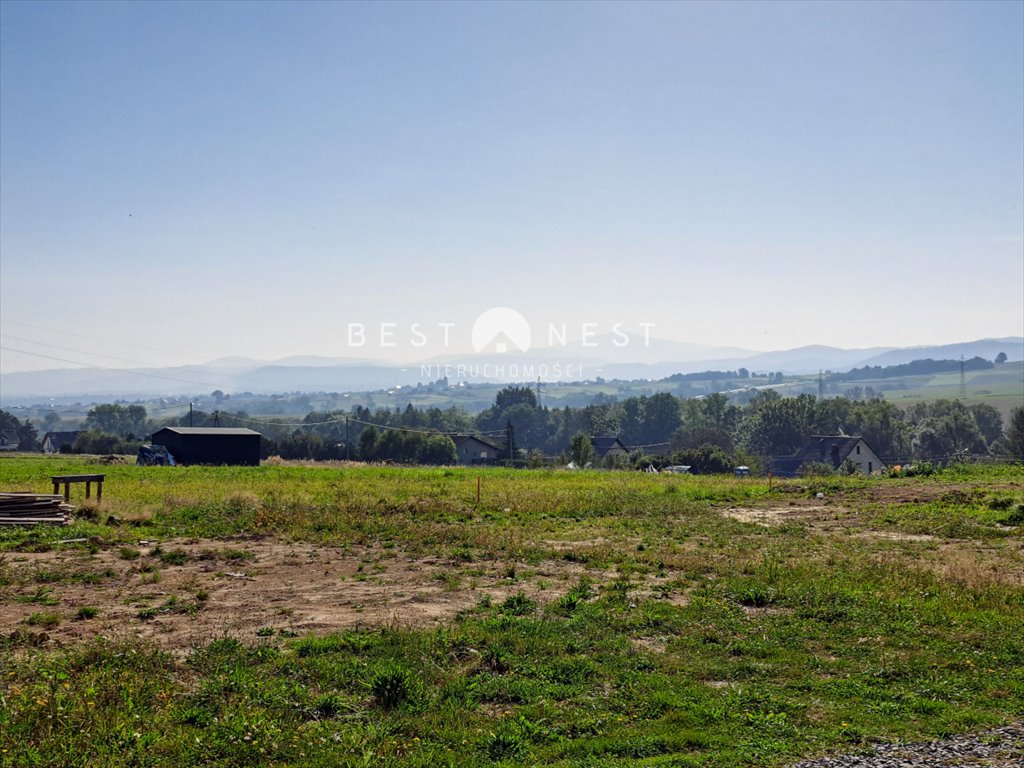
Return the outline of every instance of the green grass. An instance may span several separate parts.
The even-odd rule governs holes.
[[[757,479],[661,477],[638,474],[583,473],[445,468],[402,469],[269,466],[259,467],[142,467],[91,464],[80,456],[49,460],[0,458],[0,486],[45,491],[50,474],[96,471],[106,473],[104,510],[120,521],[115,526],[82,519],[67,529],[0,530],[0,549],[50,547],[58,540],[94,537],[123,546],[129,558],[138,541],[178,536],[216,537],[242,533],[260,533],[327,542],[400,544],[421,552],[463,548],[464,554],[521,552],[532,545],[521,534],[524,523],[554,529],[571,522],[575,535],[609,527],[620,529],[635,522],[654,522],[685,507],[705,507],[712,501],[748,502],[767,497],[767,485]],[[484,478],[481,504],[476,504],[476,476]],[[231,559],[245,559],[241,550],[225,554]]]
[[[834,748],[856,748],[876,738],[949,734],[1023,716],[1024,675],[1017,662],[1024,651],[1020,595],[1007,592],[980,596],[921,577],[845,560],[823,579],[819,571],[796,566],[775,572],[768,612],[753,615],[744,610],[766,573],[694,580],[694,594],[686,607],[655,600],[632,605],[613,590],[579,606],[568,616],[496,606],[476,609],[445,628],[415,632],[378,630],[247,646],[232,639],[215,640],[181,663],[144,645],[90,644],[66,651],[9,658],[3,696],[8,705],[0,716],[14,764],[130,765],[142,755],[159,756],[155,764],[255,764],[355,765],[351,755],[372,756],[373,765],[471,765],[503,758],[521,764],[661,765],[771,765]],[[662,651],[637,642],[663,638]]]
[[[828,478],[777,483],[770,494],[764,480],[534,471],[288,467],[232,468],[143,468],[106,466],[105,501],[126,524],[0,531],[0,597],[47,604],[49,583],[88,583],[88,550],[74,538],[114,550],[177,536],[210,538],[245,533],[342,547],[373,546],[366,570],[396,553],[446,558],[452,565],[445,589],[460,590],[458,575],[488,563],[515,591],[508,599],[485,600],[438,627],[415,630],[387,626],[297,638],[268,622],[248,643],[229,637],[209,638],[184,659],[169,656],[148,643],[99,641],[43,650],[34,639],[50,618],[22,628],[0,642],[2,765],[126,766],[130,765],[437,766],[780,766],[810,755],[860,749],[875,740],[936,738],[1024,718],[1024,593],[1018,577],[1022,526],[1008,524],[1024,499],[1020,467],[962,467],[927,478]],[[0,459],[0,487],[45,487],[49,475],[89,467],[85,461]],[[722,516],[721,508],[825,506],[827,527],[798,518],[768,528]],[[539,595],[518,590],[551,558],[601,569],[609,578],[552,580]],[[132,624],[202,609],[198,591],[194,601],[173,595],[139,607]],[[16,558],[48,548],[81,549],[82,562],[64,570],[30,567]],[[252,555],[235,541],[211,542],[210,557],[240,564]],[[168,541],[138,561],[167,568],[184,562]],[[896,540],[880,534],[928,532],[928,540]],[[482,503],[475,504],[476,475],[483,477]]]
[[[26,624],[31,626],[52,627],[59,625],[62,621],[62,617],[60,613],[54,612],[38,612],[30,615],[26,620]]]
[[[774,483],[772,491],[761,478],[656,476],[634,473],[443,469],[349,468],[281,466],[247,468],[103,466],[78,456],[47,460],[0,457],[0,487],[47,489],[49,474],[90,471],[107,472],[105,507],[115,514],[117,525],[81,519],[72,526],[0,530],[0,552],[33,552],[69,547],[87,553],[99,547],[116,547],[122,559],[137,559],[155,582],[160,568],[185,565],[188,555],[170,543],[141,551],[139,542],[181,537],[211,538],[254,534],[333,545],[399,548],[413,556],[440,556],[462,563],[502,560],[513,582],[524,565],[555,558],[597,567],[628,566],[646,571],[690,568],[694,561],[739,557],[740,562],[768,541],[820,562],[835,542],[808,536],[807,525],[797,518],[782,528],[765,531],[721,516],[716,510],[724,506],[755,507],[803,502],[822,492],[851,527],[944,538],[984,541],[998,547],[1018,536],[1014,521],[1024,497],[1019,467],[978,465],[944,470],[935,478],[870,479],[859,477],[827,477]],[[39,569],[30,575],[36,584],[76,581],[95,584],[112,573],[67,566],[60,569]],[[241,545],[213,546],[197,557],[241,564],[254,556]],[[17,576],[0,561],[0,584],[28,578],[22,569]],[[447,585],[453,591],[463,582],[453,569]],[[481,502],[476,502],[476,477],[482,477]],[[956,484],[940,494],[928,491],[945,483]]]

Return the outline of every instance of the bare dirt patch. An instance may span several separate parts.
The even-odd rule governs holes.
[[[1024,483],[1000,481],[981,484],[975,483],[925,483],[910,481],[893,481],[868,487],[859,491],[867,501],[887,503],[926,503],[954,497],[959,494],[967,498],[982,491],[989,494],[995,492],[1018,493],[1024,490]]]
[[[666,652],[669,638],[665,636],[660,636],[656,637],[637,637],[631,638],[631,642],[635,649],[642,652],[647,652],[657,654],[661,654]]]
[[[172,651],[185,651],[224,634],[250,640],[258,636],[319,634],[359,627],[420,627],[442,622],[477,604],[485,595],[497,602],[520,590],[541,603],[561,597],[584,574],[598,587],[615,579],[616,574],[557,559],[529,565],[490,561],[465,563],[433,558],[413,558],[396,549],[327,546],[262,538],[160,541],[160,551],[171,563],[162,561],[154,545],[138,547],[139,557],[126,560],[117,547],[91,553],[75,548],[39,553],[6,553],[5,567],[13,582],[0,590],[0,634],[34,633],[38,642],[65,645],[99,636],[144,638]],[[60,624],[48,627],[32,626],[28,617],[41,612],[60,614]],[[96,608],[94,618],[75,618],[82,607]],[[645,584],[635,585],[643,593]]]
[[[929,534],[920,534],[906,533],[899,531],[865,530],[850,534],[859,538],[880,539],[902,542],[930,542],[939,541],[939,537]]]
[[[790,522],[819,522],[826,519],[834,519],[841,513],[842,509],[819,504],[803,505],[791,501],[789,505],[783,506],[749,507],[730,507],[722,509],[721,514],[741,522],[751,523],[767,527],[780,525]]]

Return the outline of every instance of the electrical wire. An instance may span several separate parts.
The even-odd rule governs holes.
[[[179,351],[170,350],[163,348],[144,345],[129,342],[113,341],[72,331],[61,330],[28,323],[18,320],[1,319],[0,326],[15,325],[33,330],[65,336],[71,336],[100,342],[104,344],[113,344],[119,346],[127,346],[148,351],[174,355],[178,357],[189,357],[197,359],[190,355],[183,354]]]
[[[0,344],[0,350],[18,353],[55,361],[68,363],[107,371],[134,375],[202,386],[218,388],[220,385],[213,383],[168,376],[131,369],[119,369],[92,363],[72,360],[65,358],[14,348]]]
[[[0,333],[0,337],[18,341],[80,354],[98,357],[150,367],[161,367],[151,363],[99,353],[47,343],[8,334]]]

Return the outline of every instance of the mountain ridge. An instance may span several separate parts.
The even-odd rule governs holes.
[[[1002,337],[930,346],[847,349],[820,344],[768,352],[752,352],[748,355],[687,360],[609,361],[596,354],[585,357],[579,353],[596,349],[575,344],[533,351],[532,355],[474,355],[437,357],[412,364],[399,364],[370,360],[297,355],[272,361],[227,356],[203,365],[124,369],[70,368],[0,374],[0,391],[5,399],[33,397],[102,397],[117,398],[177,396],[217,390],[266,394],[309,391],[371,391],[459,376],[459,365],[480,381],[494,382],[535,380],[538,376],[546,380],[619,379],[661,379],[673,374],[713,370],[780,371],[787,374],[808,374],[821,370],[842,371],[867,365],[894,365],[927,358],[940,359],[981,356],[988,360],[1005,351],[1009,361],[1024,360],[1024,337]],[[677,342],[665,342],[666,350]],[[694,349],[701,345],[680,345]],[[561,376],[554,369],[560,364]]]

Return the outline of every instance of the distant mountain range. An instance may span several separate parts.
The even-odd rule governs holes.
[[[39,402],[48,398],[125,399],[205,394],[218,389],[227,393],[250,392],[261,394],[325,391],[331,392],[370,391],[429,382],[447,375],[452,384],[459,378],[459,366],[476,373],[472,380],[483,382],[501,381],[607,379],[659,379],[678,373],[745,368],[752,372],[779,371],[789,374],[815,373],[820,370],[843,371],[867,365],[894,365],[921,359],[955,359],[979,356],[992,361],[1002,351],[1010,361],[1024,360],[1024,336],[989,339],[937,346],[846,349],[827,346],[810,346],[771,352],[756,352],[734,348],[719,348],[653,339],[646,345],[635,335],[623,346],[613,349],[607,338],[595,338],[593,347],[578,342],[561,347],[533,350],[528,354],[448,356],[403,366],[365,359],[294,356],[272,362],[228,356],[199,366],[124,369],[70,368],[0,374],[0,392],[3,402]],[[618,362],[608,359],[609,350],[630,362]],[[563,375],[556,375],[556,364]]]

